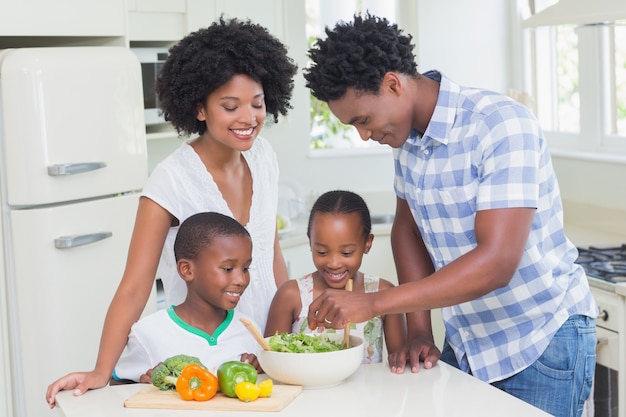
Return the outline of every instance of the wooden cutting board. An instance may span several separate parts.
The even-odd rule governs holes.
[[[285,385],[274,384],[272,395],[266,398],[259,398],[252,402],[247,403],[235,398],[230,398],[219,392],[210,400],[202,402],[182,400],[177,392],[172,390],[168,391],[162,391],[152,385],[148,385],[125,401],[124,406],[128,408],[165,409],[198,410],[231,411],[280,411],[295,399],[303,390],[303,386]]]

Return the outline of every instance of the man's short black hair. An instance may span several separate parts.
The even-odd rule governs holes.
[[[342,97],[351,86],[359,91],[377,93],[386,72],[393,71],[413,76],[418,76],[411,35],[405,35],[399,28],[385,19],[368,14],[364,16],[354,15],[353,22],[338,22],[333,29],[325,28],[326,39],[320,39],[313,45],[308,54],[313,63],[310,67],[304,70],[304,76],[313,95],[320,100],[327,102]]]

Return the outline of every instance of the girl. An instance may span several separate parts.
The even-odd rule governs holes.
[[[180,304],[186,297],[186,285],[177,274],[173,246],[178,227],[185,219],[198,212],[215,211],[232,217],[244,225],[252,237],[254,263],[251,267],[249,285],[236,309],[253,318],[260,326],[264,326],[271,301],[278,285],[287,279],[287,270],[278,243],[276,223],[278,168],[275,154],[267,141],[258,136],[268,113],[276,120],[279,114],[287,114],[297,67],[287,55],[285,46],[264,28],[246,21],[220,19],[209,27],[190,34],[170,49],[168,57],[157,79],[156,89],[164,116],[180,133],[198,136],[180,147],[155,168],[142,192],[124,274],[106,316],[96,365],[94,371],[70,373],[49,386],[45,397],[51,408],[55,405],[55,394],[62,389],[74,389],[74,395],[82,395],[86,390],[105,386],[126,343],[131,326],[139,319],[153,287],[157,269],[163,282],[167,306]]]
[[[265,332],[266,337],[277,333],[292,333],[311,332],[307,318],[309,303],[327,288],[344,289],[348,280],[353,279],[353,292],[373,292],[393,287],[390,281],[359,272],[363,256],[370,250],[374,237],[371,233],[371,221],[369,211],[365,202],[359,195],[348,191],[330,191],[320,196],[312,207],[307,230],[314,263],[316,271],[307,275],[284,283],[278,290],[272,302]],[[402,351],[405,341],[405,329],[403,315],[392,314],[384,316],[378,316],[364,323],[351,323],[351,333],[364,339],[364,354],[363,363],[382,362],[383,348],[383,333],[389,355],[388,359],[390,366],[396,366],[396,352]],[[332,329],[324,329],[324,323],[317,323],[318,327],[316,331],[336,331]]]

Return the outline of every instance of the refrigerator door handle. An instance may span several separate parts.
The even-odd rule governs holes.
[[[78,174],[96,170],[99,169],[104,168],[108,165],[104,162],[85,162],[83,163],[77,163],[57,164],[48,166],[48,175],[53,176],[62,176]]]
[[[55,248],[60,249],[65,249],[84,245],[94,243],[101,240],[108,238],[112,236],[112,232],[100,232],[98,233],[94,233],[82,235],[62,236],[58,238],[54,239]]]

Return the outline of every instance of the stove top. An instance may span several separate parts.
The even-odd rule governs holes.
[[[620,246],[614,247],[599,247],[591,246],[587,248],[578,248],[579,254],[576,263],[581,264],[585,270],[588,278],[604,281],[606,283],[613,284],[626,282],[626,243]]]

